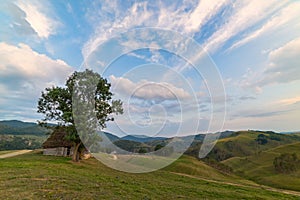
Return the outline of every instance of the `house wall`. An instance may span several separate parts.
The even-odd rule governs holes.
[[[73,148],[70,149],[69,154],[69,155],[68,154],[68,148],[64,147],[58,147],[56,148],[49,148],[43,149],[43,155],[50,155],[59,156],[71,156],[73,153]]]

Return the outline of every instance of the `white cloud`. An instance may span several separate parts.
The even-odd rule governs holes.
[[[60,85],[64,83],[67,77],[72,71],[72,67],[68,66],[63,60],[53,60],[45,55],[37,53],[28,46],[24,44],[20,44],[16,46],[4,43],[0,43],[0,61],[1,59],[0,68],[0,93],[5,95],[0,96],[1,105],[7,108],[11,108],[15,111],[19,111],[18,107],[31,108],[35,107],[41,91],[48,87],[55,85]],[[29,117],[33,113],[27,113]]]
[[[263,79],[259,82],[260,85],[264,85],[272,83],[285,83],[293,81],[298,80],[300,79],[300,58],[299,60],[300,54],[300,37],[289,42],[283,46],[270,52],[269,55],[269,64],[265,70],[263,75],[264,75]]]
[[[237,82],[237,86],[244,88],[253,89],[257,94],[261,94],[263,91],[263,87],[269,85],[279,83],[290,83],[294,81],[300,80],[300,58],[299,60],[300,52],[300,37],[291,41],[276,49],[270,50],[268,55],[268,59],[266,62],[265,67],[259,70],[254,71],[250,69],[243,76],[241,80]]]
[[[300,103],[300,96],[297,96],[295,97],[282,99],[275,103],[278,103],[282,105],[292,105],[298,103]]]
[[[215,15],[217,14],[217,13],[222,7],[232,1],[224,0],[213,1],[209,0],[200,0],[197,7],[194,10],[190,15],[186,23],[185,27],[185,31],[188,32],[193,32],[200,31],[201,27],[205,24],[207,23],[207,21]]]
[[[63,61],[58,59],[59,60],[53,60],[45,55],[44,54],[40,54],[31,49],[28,45],[21,43],[17,46],[15,46],[5,43],[0,43],[0,58],[1,62],[0,65],[1,75],[20,74],[25,77],[29,79],[33,78],[45,81],[53,81],[55,80],[61,83],[61,82],[66,76],[68,74],[72,71],[72,68]]]
[[[164,82],[160,82],[160,83],[143,80],[137,83],[135,83],[128,79],[121,77],[116,77],[112,75],[111,77],[110,75],[110,80],[115,91],[118,93],[142,99],[149,100],[177,100],[190,98],[190,94],[183,89],[175,86],[169,83]]]
[[[58,27],[59,23],[54,19],[46,15],[50,12],[46,9],[49,9],[49,5],[42,5],[40,1],[17,1],[16,5],[24,12],[26,16],[25,18],[26,20],[37,34],[40,38],[46,38],[46,39],[51,35],[55,34],[56,28]]]
[[[160,1],[154,2],[136,2],[131,5],[121,7],[119,1],[102,1],[99,4],[95,2],[87,17],[94,27],[95,31],[94,35],[86,42],[82,51],[85,58],[100,44],[110,38],[114,35],[134,28],[145,27],[154,27],[176,31],[178,31],[186,35],[191,36],[198,31],[214,16],[219,12],[221,8],[232,1],[229,0],[213,1],[205,0],[199,1],[167,2]]]
[[[233,13],[219,29],[215,32],[213,34],[204,44],[204,48],[211,52],[215,52],[221,47],[230,39],[248,28],[258,23],[269,16],[275,11],[281,7],[286,3],[285,1],[271,0],[266,1],[256,0],[245,0],[243,1],[238,1],[233,4]]]
[[[280,14],[275,15],[272,17],[264,24],[258,29],[253,32],[252,32],[242,39],[233,44],[230,48],[230,50],[234,49],[243,45],[263,35],[270,34],[275,31],[284,27],[290,28],[293,32],[295,29],[294,25],[297,20],[299,20],[300,16],[300,11],[299,13],[300,7],[300,3],[298,2],[294,2],[283,9],[278,13]]]

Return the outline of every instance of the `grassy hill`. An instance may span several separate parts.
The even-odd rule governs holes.
[[[259,184],[269,185],[269,186],[300,191],[300,170],[287,174],[283,174],[275,170],[273,163],[275,158],[285,153],[296,153],[300,159],[300,138],[298,134],[280,134],[269,131],[265,132],[261,131],[240,131],[232,133],[230,136],[219,139],[213,149],[203,161],[208,164],[221,171],[233,173],[246,179],[254,181]],[[185,153],[197,157],[201,143],[195,144]]]
[[[223,173],[220,171],[208,165],[204,162],[196,159],[196,158],[189,156],[184,155],[181,158],[165,168],[164,170],[177,173],[180,174],[185,174],[190,175],[204,179],[219,181],[231,183],[238,183],[242,184],[247,185],[257,186],[257,184],[251,181],[244,179],[233,174]]]
[[[258,154],[244,157],[234,157],[221,162],[229,166],[238,174],[246,178],[251,179],[257,182],[262,184],[266,184],[274,187],[288,189],[296,190],[300,191],[300,169],[292,173],[285,174],[277,173],[273,165],[274,158],[284,153],[296,153],[299,158],[300,156],[300,142],[295,143],[283,145],[263,151]]]
[[[0,160],[0,190],[2,199],[97,199],[299,199],[299,196],[295,196],[288,194],[284,194],[280,191],[271,191],[258,187],[243,185],[232,185],[225,183],[208,181],[197,178],[199,176],[225,180],[227,175],[218,174],[213,177],[209,177],[209,171],[214,172],[202,162],[196,162],[196,160],[188,157],[183,158],[169,168],[151,173],[143,174],[130,174],[113,170],[105,166],[94,159],[84,160],[77,164],[72,163],[69,158],[60,157],[44,156],[36,150],[35,152],[15,157]],[[174,174],[174,170],[179,171],[183,173],[192,171],[195,176]],[[184,168],[184,163],[188,164],[192,168]]]
[[[238,131],[227,137],[219,139],[213,150],[209,153],[208,158],[214,159],[218,161],[222,161],[228,159],[232,157],[240,157],[253,155],[258,154],[263,151],[282,145],[289,144],[300,141],[300,136],[292,134],[290,135],[286,135],[272,132],[254,131]]]

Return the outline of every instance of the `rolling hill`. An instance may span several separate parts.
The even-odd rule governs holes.
[[[221,174],[203,163],[186,156],[180,159],[169,168],[150,173],[142,174],[131,174],[114,170],[107,167],[94,159],[84,160],[76,164],[70,162],[70,158],[48,156],[44,156],[38,151],[33,152],[15,157],[2,159],[0,167],[0,190],[2,199],[134,199],[240,199],[299,199],[299,195],[292,192],[263,187],[258,186],[249,181],[244,180]]]
[[[208,157],[216,160],[217,161],[222,161],[232,157],[240,157],[254,155],[266,150],[282,145],[289,144],[300,141],[300,137],[298,135],[290,134],[286,135],[273,132],[269,131],[264,132],[262,131],[254,131],[248,130],[250,131],[241,131],[235,132],[230,136],[219,139],[213,150],[209,153]]]
[[[275,187],[300,191],[300,168],[296,171],[288,174],[282,173],[278,173],[275,169],[273,164],[275,157],[277,157],[284,153],[296,153],[300,159],[300,142],[294,142],[296,143],[282,145],[263,151],[262,151],[257,154],[249,156],[241,157],[235,157],[222,161],[222,163],[229,166],[233,169],[235,173],[248,179],[250,179],[258,183],[268,185]]]

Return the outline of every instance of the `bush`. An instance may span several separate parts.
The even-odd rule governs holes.
[[[201,160],[203,161],[208,165],[226,174],[232,173],[233,171],[234,170],[230,167],[220,162],[217,162],[216,160],[208,158],[205,158]]]
[[[290,173],[295,171],[299,169],[300,161],[295,153],[291,154],[292,153],[284,153],[274,159],[273,164],[276,171],[280,173]]]
[[[257,138],[256,139],[257,143],[263,145],[268,143],[267,136],[263,134],[259,134]]]

